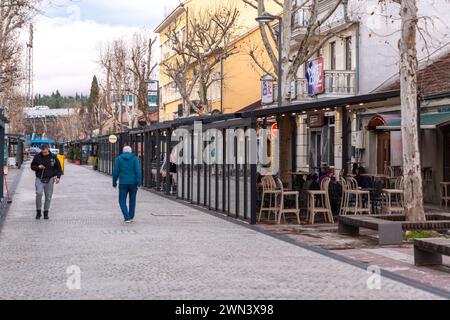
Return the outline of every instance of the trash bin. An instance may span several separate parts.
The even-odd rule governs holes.
[[[65,156],[63,155],[58,154],[57,156],[59,161],[60,161],[61,167],[64,174],[64,172]]]

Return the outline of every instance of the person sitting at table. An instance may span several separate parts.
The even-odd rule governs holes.
[[[366,172],[365,168],[361,166],[359,167],[358,167],[355,174],[355,178],[360,188],[365,189],[371,188],[371,184],[370,180],[366,175],[365,177]]]
[[[337,180],[334,174],[334,170],[331,168],[326,168],[324,174],[320,177],[319,182],[320,184],[325,178],[330,178],[330,182],[328,190],[331,208],[333,215],[337,215],[339,211],[341,196],[342,190],[341,185],[337,183]]]
[[[316,174],[310,174],[312,175],[308,175],[306,181],[303,186],[303,189],[306,190],[320,190],[320,185],[317,180],[318,180],[318,175]]]
[[[319,184],[326,178],[330,178],[332,183],[336,183],[336,178],[335,178],[333,169],[332,169],[328,167],[328,168],[325,169],[324,172],[319,179]]]

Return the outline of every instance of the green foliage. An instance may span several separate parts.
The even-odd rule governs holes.
[[[92,111],[95,105],[98,103],[99,99],[99,85],[96,76],[94,76],[91,84],[91,88],[89,97],[88,102],[88,108]]]
[[[74,159],[74,148],[72,147],[71,146],[66,154],[67,159],[72,160]]]
[[[80,96],[77,92],[75,96],[62,96],[58,90],[50,95],[43,95],[39,94],[35,96],[34,103],[35,106],[47,106],[52,109],[64,108],[68,108],[72,103],[78,102],[84,105],[88,103],[88,97],[82,94]]]
[[[415,231],[410,231],[405,234],[406,240],[411,241],[415,239],[428,238],[432,238],[437,237],[440,235],[435,232],[426,230],[419,230]]]
[[[73,160],[80,160],[81,162],[82,158],[82,154],[80,149],[78,148],[74,148],[73,155]]]

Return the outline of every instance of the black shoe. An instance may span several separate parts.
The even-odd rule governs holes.
[[[40,220],[42,215],[41,212],[41,210],[37,210],[36,219],[36,220]]]
[[[49,220],[49,218],[48,211],[44,211],[44,218],[45,220]]]

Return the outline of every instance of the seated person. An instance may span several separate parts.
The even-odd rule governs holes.
[[[371,184],[370,179],[366,176],[363,175],[366,174],[366,169],[365,171],[364,167],[360,166],[361,167],[358,167],[355,174],[355,178],[357,182],[359,187],[363,189],[371,188]]]

